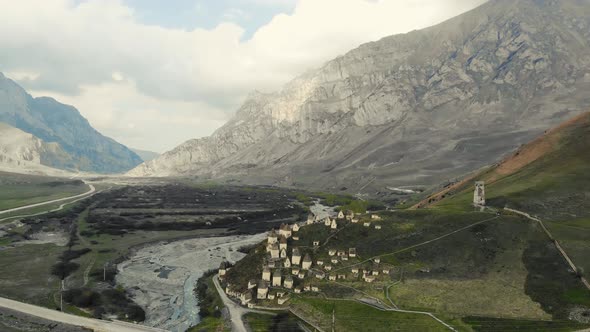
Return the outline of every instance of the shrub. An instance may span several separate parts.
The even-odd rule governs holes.
[[[77,288],[68,290],[63,293],[63,300],[78,307],[87,308],[98,307],[101,303],[101,298],[100,294],[92,290],[88,289],[79,289]]]
[[[68,277],[71,273],[75,271],[79,268],[79,264],[72,262],[67,262],[61,261],[53,265],[51,269],[51,273],[56,276],[63,280]]]

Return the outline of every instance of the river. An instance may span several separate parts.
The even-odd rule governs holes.
[[[234,263],[246,255],[238,252],[238,248],[263,241],[266,237],[266,233],[254,235],[200,238],[158,243],[144,247],[134,252],[129,259],[118,265],[117,284],[121,285],[130,291],[134,301],[146,311],[146,319],[143,324],[177,332],[183,332],[188,328],[195,325],[199,322],[199,315],[198,300],[195,296],[194,289],[197,281],[205,271],[218,268],[223,259]]]

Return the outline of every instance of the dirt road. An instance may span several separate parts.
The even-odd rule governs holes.
[[[32,204],[15,208],[0,211],[0,215],[14,212],[27,209],[45,205],[56,203],[68,200],[84,197],[93,193],[96,191],[95,187],[91,184],[86,183],[89,187],[89,191],[86,192],[81,194],[71,196],[58,199]]]
[[[247,332],[247,330],[241,317],[248,311],[228,298],[224,291],[221,287],[219,282],[217,274],[213,279],[214,284],[225,306],[227,307],[230,314],[232,327],[232,332]]]
[[[247,313],[257,313],[261,314],[274,315],[274,313],[270,313],[265,311],[260,310],[256,310],[245,308],[236,303],[227,297],[224,291],[221,287],[219,283],[218,275],[214,275],[213,280],[214,284],[225,306],[227,307],[230,314],[232,326],[232,332],[246,332],[248,331],[242,319],[242,316]]]

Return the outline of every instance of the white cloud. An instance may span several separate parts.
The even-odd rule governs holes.
[[[0,55],[0,71],[18,74],[13,77],[37,95],[44,93],[76,106],[99,130],[130,146],[160,150],[171,147],[188,138],[210,134],[239,104],[244,95],[253,89],[274,90],[293,77],[363,43],[389,35],[429,26],[474,7],[485,0],[299,0],[292,15],[280,14],[256,32],[250,40],[241,40],[244,30],[234,23],[222,23],[212,30],[198,29],[188,31],[143,25],[137,21],[132,10],[117,0],[88,0],[77,6],[71,0],[0,0],[0,42],[3,46]],[[256,5],[288,5],[295,0],[241,0]],[[227,12],[233,15],[247,15],[247,13]],[[136,124],[130,129],[128,123]]]
[[[243,20],[247,20],[251,19],[251,17],[248,13],[241,9],[237,8],[230,8],[222,15],[222,19],[228,21],[232,22],[237,21],[241,19]]]
[[[124,79],[123,75],[119,72],[113,72],[111,76],[114,81],[123,81]]]

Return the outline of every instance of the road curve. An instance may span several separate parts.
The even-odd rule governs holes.
[[[60,202],[68,200],[73,199],[84,197],[94,193],[96,191],[95,187],[91,184],[85,182],[89,187],[89,191],[86,192],[81,194],[71,196],[58,199],[32,204],[15,208],[0,211],[0,215],[14,212],[22,210],[41,206]]]
[[[119,321],[110,321],[88,318],[64,313],[54,310],[20,302],[0,297],[0,306],[9,309],[33,316],[53,321],[71,325],[79,326],[94,330],[96,332],[165,332],[165,330]]]
[[[230,314],[232,327],[232,332],[248,332],[242,319],[242,317],[247,311],[242,307],[237,304],[228,298],[224,291],[221,287],[219,283],[218,275],[214,275],[213,280],[214,284],[225,306],[227,307]]]

